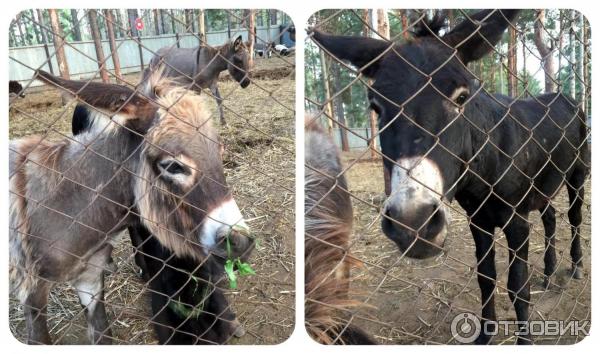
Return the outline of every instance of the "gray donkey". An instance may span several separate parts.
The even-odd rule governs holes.
[[[63,80],[41,71],[37,73],[39,80],[66,90],[92,108],[93,130],[55,142],[49,142],[36,135],[10,141],[10,209],[9,224],[11,293],[20,300],[24,308],[29,343],[51,343],[46,321],[46,309],[50,290],[58,282],[68,282],[76,288],[87,318],[89,336],[93,343],[111,343],[111,332],[104,305],[104,270],[108,269],[113,240],[124,229],[142,223],[164,247],[178,256],[192,257],[201,263],[211,256],[221,259],[227,256],[236,257],[252,250],[254,242],[250,237],[242,216],[226,184],[220,155],[221,145],[201,98],[191,91],[173,85],[162,77],[160,71],[147,81],[142,94],[123,86],[91,82]]]
[[[249,76],[249,52],[240,35],[232,42],[216,47],[202,45],[194,48],[182,48],[166,47],[159,49],[144,72],[142,81],[146,81],[147,79],[157,67],[164,63],[165,67],[165,75],[175,79],[180,83],[193,90],[199,92],[203,89],[209,88],[217,101],[221,124],[226,124],[222,106],[222,100],[217,84],[220,72],[228,70],[232,78],[236,80],[242,88],[246,88],[250,83]]]

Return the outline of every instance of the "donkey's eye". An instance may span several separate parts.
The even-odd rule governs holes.
[[[173,175],[178,174],[188,174],[188,169],[182,164],[175,160],[164,160],[166,161],[161,161],[157,164],[161,170]]]
[[[468,98],[468,94],[466,92],[462,92],[464,93],[460,93],[455,99],[455,102],[456,104],[461,106],[465,104]]]

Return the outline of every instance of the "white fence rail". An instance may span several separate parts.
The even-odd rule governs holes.
[[[135,38],[116,39],[122,74],[141,72],[142,60],[144,67],[148,64],[156,51],[161,48],[176,45],[178,37],[180,47],[194,47],[200,45],[197,35],[187,33],[181,34],[170,34],[140,37],[141,47],[141,58],[140,54],[140,45]],[[17,47],[9,48],[9,79],[19,81],[29,81],[37,68],[58,74],[54,45],[48,44],[52,71],[47,63],[48,59],[43,45]],[[69,42],[65,47],[65,52],[70,74],[72,79],[84,79],[95,75],[98,68],[93,40],[80,42]],[[279,43],[280,25],[273,25],[268,28],[265,26],[256,28],[257,43],[265,43],[269,38]],[[228,31],[220,31],[206,32],[208,46],[218,46],[228,41]],[[107,58],[106,65],[108,70],[114,70],[114,67],[109,46],[108,40],[102,40],[103,52]],[[231,39],[241,35],[246,42],[248,38],[248,31],[244,29],[231,29]],[[43,85],[39,81],[34,81],[30,87]]]
[[[350,150],[364,149],[368,148],[368,143],[371,136],[371,129],[367,127],[363,128],[351,128],[345,129],[333,128],[332,133],[333,139],[336,145],[341,149],[342,147],[342,139],[341,135],[344,131],[348,138],[348,145]],[[377,138],[376,145],[377,150],[380,150],[379,138]]]

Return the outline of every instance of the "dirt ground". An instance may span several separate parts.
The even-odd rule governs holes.
[[[351,166],[346,174],[353,199],[355,229],[351,252],[364,262],[364,266],[354,271],[353,292],[361,294],[360,298],[371,307],[365,307],[358,312],[354,321],[383,344],[434,344],[455,343],[450,330],[452,319],[460,313],[469,312],[480,315],[480,293],[475,270],[476,261],[474,244],[464,213],[456,203],[452,204],[452,221],[443,254],[433,259],[423,260],[401,259],[397,247],[381,232],[379,211],[384,199],[382,166],[380,161],[366,160],[356,161],[357,154],[344,156],[345,166]],[[588,180],[586,187],[586,196],[582,229],[582,247],[584,254],[585,277],[580,280],[571,279],[569,271],[571,264],[569,252],[571,236],[567,215],[568,202],[565,189],[554,202],[557,212],[557,226],[556,241],[558,265],[551,287],[545,291],[542,285],[544,245],[543,227],[538,213],[532,213],[529,220],[532,224],[530,248],[531,302],[530,314],[532,319],[575,320],[590,320],[591,312],[590,238],[591,234],[590,217],[590,184]],[[506,241],[502,233],[496,232],[496,261],[499,284],[495,299],[498,319],[515,320],[515,313],[507,292],[508,255]],[[535,344],[567,344],[577,342],[583,337],[566,336],[534,337]],[[514,343],[516,338],[498,335],[494,342],[499,344]]]
[[[253,83],[245,89],[225,77],[219,85],[224,100],[225,114],[228,126],[221,128],[221,135],[226,145],[224,160],[226,177],[242,213],[259,240],[250,262],[258,275],[241,278],[237,289],[225,291],[239,319],[244,325],[247,333],[241,338],[231,340],[230,344],[277,344],[286,340],[294,329],[294,274],[295,270],[294,249],[294,119],[295,91],[293,57],[279,58],[257,59],[255,68],[260,74],[253,77]],[[106,282],[106,300],[109,319],[112,323],[112,331],[117,344],[152,344],[156,342],[150,322],[149,300],[142,279],[138,276],[128,235],[123,232],[112,255],[118,267],[117,273],[108,276]],[[70,122],[74,106],[63,107],[58,90],[35,90],[25,97],[11,101],[9,133],[11,138],[35,134],[47,134],[48,139],[59,139],[70,133]],[[85,318],[74,291],[67,286],[59,286],[52,292],[48,312],[51,337],[60,344],[87,344]],[[12,298],[10,304],[10,328],[18,339],[23,340],[25,335],[25,325],[21,306]],[[213,99],[207,99],[214,115],[217,107]],[[128,79],[135,81],[138,75],[129,75]],[[214,124],[219,127],[217,115]]]

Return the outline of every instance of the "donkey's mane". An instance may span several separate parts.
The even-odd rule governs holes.
[[[365,305],[361,302],[349,298],[348,290],[350,280],[345,273],[355,266],[359,266],[361,262],[352,256],[348,249],[352,228],[352,215],[341,216],[339,210],[335,208],[334,194],[345,194],[342,188],[337,187],[338,179],[324,175],[320,172],[307,168],[305,179],[305,206],[309,211],[305,217],[305,263],[306,325],[308,333],[315,339],[321,343],[328,344],[339,344],[345,341],[344,331],[357,331],[345,318],[348,311]],[[306,133],[317,134],[327,136],[317,123],[306,119],[305,124]],[[308,163],[311,156],[307,156]],[[346,201],[350,203],[349,197]]]
[[[446,17],[441,11],[437,11],[433,17],[429,18],[426,16],[420,20],[414,25],[412,30],[410,31],[415,38],[419,38],[434,37],[438,36],[440,32],[446,25]]]
[[[207,132],[212,130],[212,126],[210,114],[207,109],[205,99],[197,93],[189,89],[179,86],[175,86],[171,80],[164,78],[156,84],[155,91],[158,95],[156,102],[160,106],[159,111],[162,114],[160,126],[174,124],[178,122],[185,124],[185,129],[195,129],[201,132]]]

